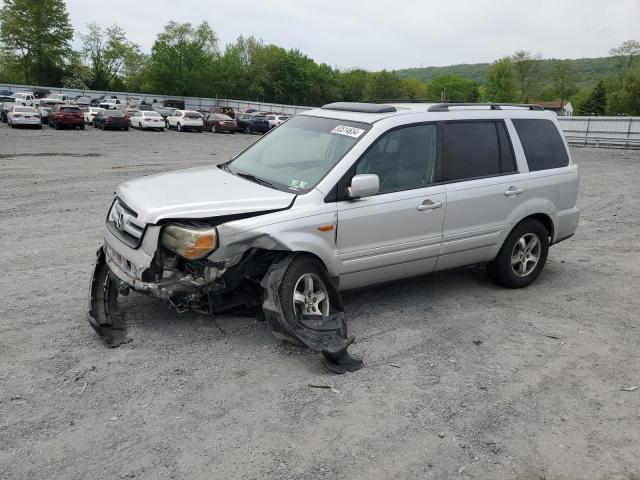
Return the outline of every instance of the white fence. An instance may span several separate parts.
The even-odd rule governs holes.
[[[7,84],[0,84],[0,90],[8,90],[14,93],[19,92],[41,90],[48,90],[52,93],[67,94],[73,97],[80,95],[85,95],[95,98],[104,95],[116,95],[120,101],[125,103],[131,98],[135,98],[150,104],[170,99],[177,100],[181,100],[185,102],[185,108],[199,110],[208,110],[214,106],[229,106],[243,110],[250,108],[265,112],[276,112],[290,114],[294,115],[304,110],[307,110],[314,107],[290,105],[245,100],[195,97],[170,96],[140,93],[72,89],[57,87],[44,87],[23,85]]]
[[[640,148],[640,117],[610,117],[594,116],[590,117],[574,116],[569,117],[558,117],[559,122],[569,143],[573,144],[598,147],[601,146],[627,148]]]

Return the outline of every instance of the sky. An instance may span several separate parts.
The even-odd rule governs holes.
[[[169,20],[198,24],[205,19],[218,34],[221,49],[240,35],[253,36],[286,48],[297,48],[315,60],[342,69],[357,67],[373,70],[488,62],[522,49],[541,54],[544,58],[574,58],[607,56],[609,49],[629,39],[640,39],[640,0],[421,0],[340,0],[244,0],[240,2],[205,0],[111,0],[97,8],[95,2],[86,0],[66,0],[72,24],[77,31],[83,31],[87,23],[93,21],[106,25],[116,23],[123,27],[131,40],[137,43],[146,51],[150,50],[157,34]]]

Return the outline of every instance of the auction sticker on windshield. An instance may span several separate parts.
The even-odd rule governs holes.
[[[365,130],[359,128],[343,125],[337,125],[330,133],[336,134],[343,135],[355,138],[357,138],[363,134]]]

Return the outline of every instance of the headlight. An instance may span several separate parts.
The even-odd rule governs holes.
[[[161,245],[182,257],[186,259],[193,260],[199,259],[205,257],[216,249],[218,245],[217,231],[215,227],[207,228],[199,228],[173,224],[169,224],[163,228],[161,239]]]

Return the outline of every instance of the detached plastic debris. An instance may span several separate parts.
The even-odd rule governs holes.
[[[290,256],[279,262],[274,263],[267,273],[261,284],[265,290],[265,299],[263,305],[263,312],[275,336],[297,345],[303,345],[314,351],[322,352],[323,358],[322,363],[326,368],[335,373],[342,374],[346,372],[359,370],[363,365],[362,360],[351,357],[347,351],[348,347],[354,342],[355,336],[348,337],[346,321],[344,317],[342,301],[339,293],[329,278],[325,275],[323,281],[328,290],[332,306],[337,312],[327,316],[298,315],[293,325],[285,318],[278,293],[279,286],[286,271],[294,257]]]
[[[88,321],[92,327],[105,341],[110,347],[116,347],[131,340],[126,337],[126,329],[122,314],[118,308],[119,281],[112,278],[105,260],[104,248],[100,248],[97,252],[97,259],[92,273],[90,289]]]

